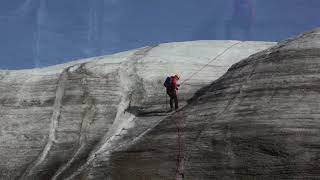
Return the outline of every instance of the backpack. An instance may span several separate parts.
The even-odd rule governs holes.
[[[163,85],[164,85],[164,87],[168,88],[172,88],[172,78],[171,77],[167,77]]]

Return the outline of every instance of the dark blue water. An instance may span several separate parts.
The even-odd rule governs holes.
[[[279,41],[320,26],[320,21],[318,15],[320,0],[53,0],[11,0],[9,1],[0,1],[0,69],[18,69],[47,66],[81,58],[113,53],[143,46],[166,42],[184,41],[206,39],[228,39],[270,41]]]

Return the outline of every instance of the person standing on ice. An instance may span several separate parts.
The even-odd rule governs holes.
[[[180,84],[176,83],[179,81],[180,77],[177,73],[176,75],[169,77],[167,77],[164,83],[164,85],[166,88],[166,92],[167,94],[170,98],[170,111],[173,111],[173,103],[174,101],[175,109],[176,111],[179,108],[178,103],[177,91]]]

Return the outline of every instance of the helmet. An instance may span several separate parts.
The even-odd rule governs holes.
[[[177,74],[173,77],[175,77],[179,80],[180,79],[180,75]]]

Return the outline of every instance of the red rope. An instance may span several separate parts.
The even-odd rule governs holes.
[[[178,117],[176,121],[177,133],[178,152],[177,156],[176,175],[175,180],[183,180],[184,178],[184,161],[187,155],[187,153],[182,153],[184,152],[183,145],[183,135],[182,118],[180,113],[178,112],[176,117]],[[192,74],[179,85],[181,85],[188,81],[194,76],[205,68],[211,63],[223,55],[229,50],[233,47],[243,42],[240,41],[233,44],[220,53],[212,59],[200,69]]]
[[[177,136],[178,150],[177,157],[176,174],[176,180],[183,180],[184,178],[184,164],[183,166],[184,161],[183,146],[183,142],[182,121],[182,117],[180,117],[180,113],[178,113],[178,117],[176,121],[177,132]]]

